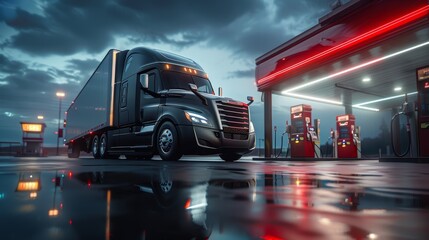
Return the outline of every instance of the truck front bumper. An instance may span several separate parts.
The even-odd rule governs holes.
[[[225,153],[237,153],[242,155],[252,151],[255,147],[255,133],[241,134],[224,133],[223,131],[210,128],[186,125],[180,125],[178,126],[181,148],[184,154],[195,154],[199,155]]]

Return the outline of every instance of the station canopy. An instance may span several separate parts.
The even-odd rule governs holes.
[[[429,1],[425,0],[352,0],[319,19],[319,24],[256,59],[256,83],[259,91],[270,91],[277,94],[363,109],[377,111],[398,106],[404,101],[405,93],[411,100],[416,97],[416,69],[429,65]]]

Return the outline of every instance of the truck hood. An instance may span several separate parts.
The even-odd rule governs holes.
[[[189,98],[194,98],[199,100],[197,101],[200,101],[196,95],[194,93],[189,90],[179,89],[170,89],[164,92],[164,93],[171,97],[175,97],[174,96],[178,97]],[[239,101],[233,99],[228,97],[224,97],[218,96],[211,94],[200,92],[208,101],[218,101],[229,102],[239,104],[244,104],[248,105],[246,103]]]

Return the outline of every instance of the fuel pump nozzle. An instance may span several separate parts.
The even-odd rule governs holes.
[[[320,151],[320,147],[315,143],[319,141],[319,137],[318,132],[320,121],[321,120],[317,119],[314,120],[315,126],[311,126],[310,123],[309,119],[306,119],[307,136],[307,140],[312,142],[313,150],[317,158],[319,158],[320,154],[317,152]],[[316,151],[316,146],[318,149],[318,151]]]
[[[332,156],[333,158],[337,158],[338,157],[337,154],[337,131],[332,128],[331,127],[330,134],[330,138],[332,142]]]

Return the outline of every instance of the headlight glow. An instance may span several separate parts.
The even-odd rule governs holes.
[[[187,111],[185,111],[185,116],[190,122],[205,125],[210,125],[208,119],[205,117],[199,114]]]

